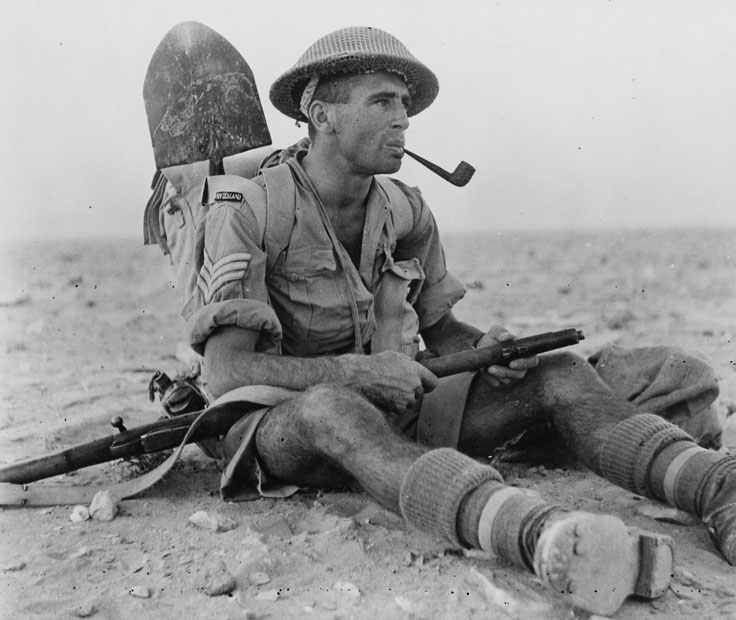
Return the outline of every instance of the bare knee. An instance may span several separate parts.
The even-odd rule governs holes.
[[[310,388],[300,397],[299,418],[298,423],[303,432],[309,436],[314,446],[332,457],[336,457],[345,452],[357,448],[367,436],[385,432],[391,432],[385,420],[383,413],[360,394],[349,388],[330,384],[324,384]]]
[[[570,351],[557,351],[559,352],[549,353],[540,357],[540,367],[546,372],[550,373],[567,374],[593,371],[592,367],[588,363],[584,358],[577,354]]]
[[[581,395],[588,394],[594,394],[602,390],[608,392],[608,388],[599,377],[592,366],[581,356],[569,351],[562,351],[541,356],[539,366],[530,372],[540,381],[543,401],[547,407],[574,402],[580,399]]]

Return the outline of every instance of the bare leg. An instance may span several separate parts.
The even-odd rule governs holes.
[[[458,545],[475,546],[499,554],[507,560],[534,570],[554,591],[574,604],[597,613],[613,613],[631,592],[656,597],[669,582],[671,555],[654,558],[645,564],[664,568],[639,579],[639,537],[630,537],[620,520],[579,513],[564,514],[538,497],[504,485],[497,471],[449,448],[431,450],[406,441],[391,429],[382,412],[349,388],[327,385],[312,388],[294,400],[277,406],[266,415],[256,431],[256,448],[262,465],[270,474],[291,482],[326,486],[354,479],[380,504],[402,515],[414,526]],[[617,563],[604,562],[595,546],[601,539],[607,543],[600,549],[625,548]],[[588,584],[590,574],[611,584],[611,592],[599,594],[597,582]],[[572,545],[581,550],[581,543],[587,551],[573,558]],[[592,572],[598,566],[605,566],[604,574]],[[560,566],[558,557],[572,558]],[[539,540],[541,552],[535,552]]]
[[[597,455],[611,428],[621,421],[639,412],[634,405],[615,396],[598,376],[593,368],[579,356],[569,353],[559,353],[541,357],[539,366],[530,370],[524,380],[506,388],[496,389],[479,379],[475,381],[468,399],[460,435],[459,449],[468,454],[486,457],[494,448],[517,435],[523,430],[551,421],[571,449],[589,467],[598,473]]]
[[[541,357],[539,367],[530,371],[524,380],[507,389],[494,390],[482,381],[476,381],[468,400],[460,436],[459,449],[470,454],[488,454],[500,441],[504,441],[525,425],[550,420],[574,453],[593,471],[613,483],[632,492],[674,505],[701,518],[708,526],[715,544],[729,563],[736,565],[736,457],[731,457],[699,447],[687,433],[657,416],[643,412],[630,403],[615,396],[583,359],[569,352]]]
[[[403,438],[391,429],[385,418],[385,414],[353,390],[339,386],[323,385],[312,388],[299,397],[275,407],[260,424],[256,436],[256,448],[262,464],[270,474],[293,483],[327,487],[342,483],[352,479],[357,480],[370,496],[384,506],[398,513],[401,484],[410,466],[426,449]]]

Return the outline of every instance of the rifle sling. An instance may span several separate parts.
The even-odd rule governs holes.
[[[211,408],[203,411],[192,423],[180,444],[166,460],[154,469],[136,478],[122,482],[109,485],[98,485],[90,486],[55,484],[40,484],[33,486],[25,484],[0,483],[0,506],[43,506],[89,504],[97,492],[107,490],[118,500],[129,498],[139,494],[152,487],[170,471],[180,456],[184,448],[206,414],[211,412]]]

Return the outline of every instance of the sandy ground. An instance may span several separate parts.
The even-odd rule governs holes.
[[[246,504],[225,504],[218,498],[218,470],[193,447],[188,447],[172,474],[139,498],[123,501],[115,520],[71,522],[72,507],[5,509],[0,512],[0,618],[190,619],[283,618],[348,619],[471,618],[588,618],[549,596],[534,577],[481,554],[460,554],[411,528],[360,493],[304,494],[287,501],[263,500]],[[156,368],[174,375],[179,365],[174,355],[182,328],[171,270],[155,248],[142,248],[136,240],[93,242],[50,242],[6,245],[0,282],[0,343],[3,380],[0,395],[0,460],[6,463],[112,433],[109,418],[122,415],[129,427],[155,420],[159,405],[148,402],[147,383]],[[449,264],[470,289],[457,314],[478,325],[505,324],[520,336],[565,327],[583,328],[588,338],[576,348],[584,356],[610,340],[624,345],[667,343],[706,354],[721,377],[722,391],[716,406],[725,423],[724,451],[736,449],[736,391],[736,230],[705,233],[630,233],[463,237],[446,239]],[[702,525],[670,521],[648,501],[605,483],[580,467],[502,466],[507,482],[533,488],[564,506],[619,515],[629,524],[670,534],[677,543],[677,570],[670,590],[657,601],[629,600],[616,615],[618,619],[736,617],[736,571],[717,555]],[[58,481],[79,484],[109,483],[130,472],[114,462],[61,477]],[[223,565],[236,582],[230,594],[210,597],[205,591],[215,578]],[[190,524],[189,517],[200,510],[219,518],[232,529],[216,532]]]

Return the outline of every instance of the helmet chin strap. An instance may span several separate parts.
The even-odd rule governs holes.
[[[316,74],[311,77],[311,78],[303,92],[300,101],[300,111],[307,119],[309,116],[309,107],[312,101],[315,92],[319,83],[320,76]]]

